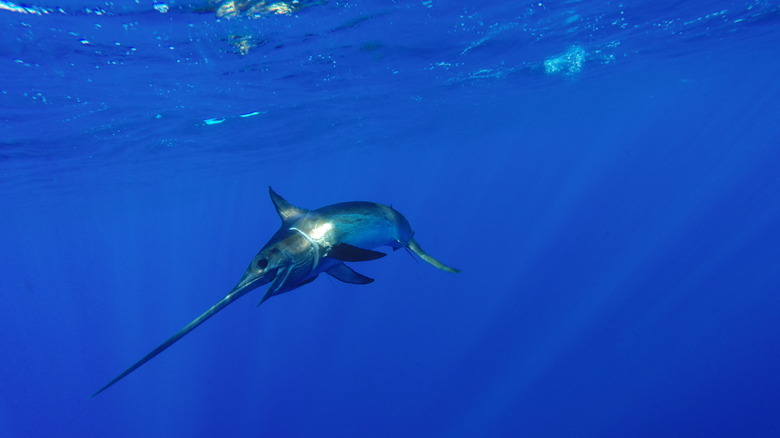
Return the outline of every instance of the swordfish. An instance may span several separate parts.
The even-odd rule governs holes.
[[[373,260],[386,256],[384,252],[374,251],[377,247],[388,246],[394,249],[406,248],[434,267],[452,273],[460,271],[442,263],[425,252],[413,238],[413,232],[407,218],[391,207],[373,202],[347,202],[330,205],[314,210],[302,209],[291,204],[269,187],[270,197],[283,223],[280,228],[254,258],[238,283],[226,296],[160,345],[94,393],[92,397],[102,392],[162,352],[222,309],[250,291],[269,283],[270,285],[261,298],[258,306],[271,297],[287,292],[314,281],[321,273],[325,273],[343,282],[354,284],[368,284],[375,280],[356,272],[344,263]]]

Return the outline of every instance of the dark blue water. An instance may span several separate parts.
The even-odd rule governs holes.
[[[452,2],[442,1],[249,3],[243,9],[229,3],[45,1],[31,5],[0,1],[0,352],[0,436],[225,437],[662,437],[780,437],[780,4],[774,1],[610,2]],[[266,192],[269,185],[296,205],[310,209],[342,201],[367,200],[392,205],[410,220],[418,241],[434,256],[463,270],[459,275],[442,272],[399,251],[379,261],[352,263],[353,269],[378,280],[367,286],[346,285],[327,276],[257,307],[262,290],[240,299],[158,357],[92,400],[88,396],[226,294],[280,223]]]

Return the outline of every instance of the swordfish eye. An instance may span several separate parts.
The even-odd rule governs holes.
[[[256,267],[260,270],[262,271],[263,270],[268,266],[268,260],[264,258],[260,258],[256,263]]]

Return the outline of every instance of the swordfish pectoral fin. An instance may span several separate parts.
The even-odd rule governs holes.
[[[412,251],[422,259],[435,267],[444,271],[452,273],[459,273],[460,270],[446,265],[442,263],[425,252],[414,239],[410,239],[408,246],[408,248]]]
[[[172,345],[204,322],[218,312],[251,290],[252,288],[246,287],[235,289],[183,328],[145,356],[94,393],[91,397],[96,396],[117,382],[137,369]]]
[[[326,271],[332,277],[343,282],[353,284],[367,284],[371,283],[375,280],[356,272],[342,262]]]
[[[359,248],[345,243],[340,243],[332,247],[326,256],[339,260],[350,262],[356,262],[374,260],[386,256],[387,254],[381,252]]]

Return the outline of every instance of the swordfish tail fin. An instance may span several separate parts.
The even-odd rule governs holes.
[[[206,311],[160,345],[94,393],[90,397],[94,397],[113,385],[123,378],[128,375],[165,350],[193,330],[212,316],[251,290],[252,289],[251,288],[239,288],[235,289]]]
[[[461,270],[445,265],[436,259],[425,252],[414,239],[410,239],[408,247],[411,250],[423,260],[427,262],[435,267],[444,271],[452,273],[457,273]]]

